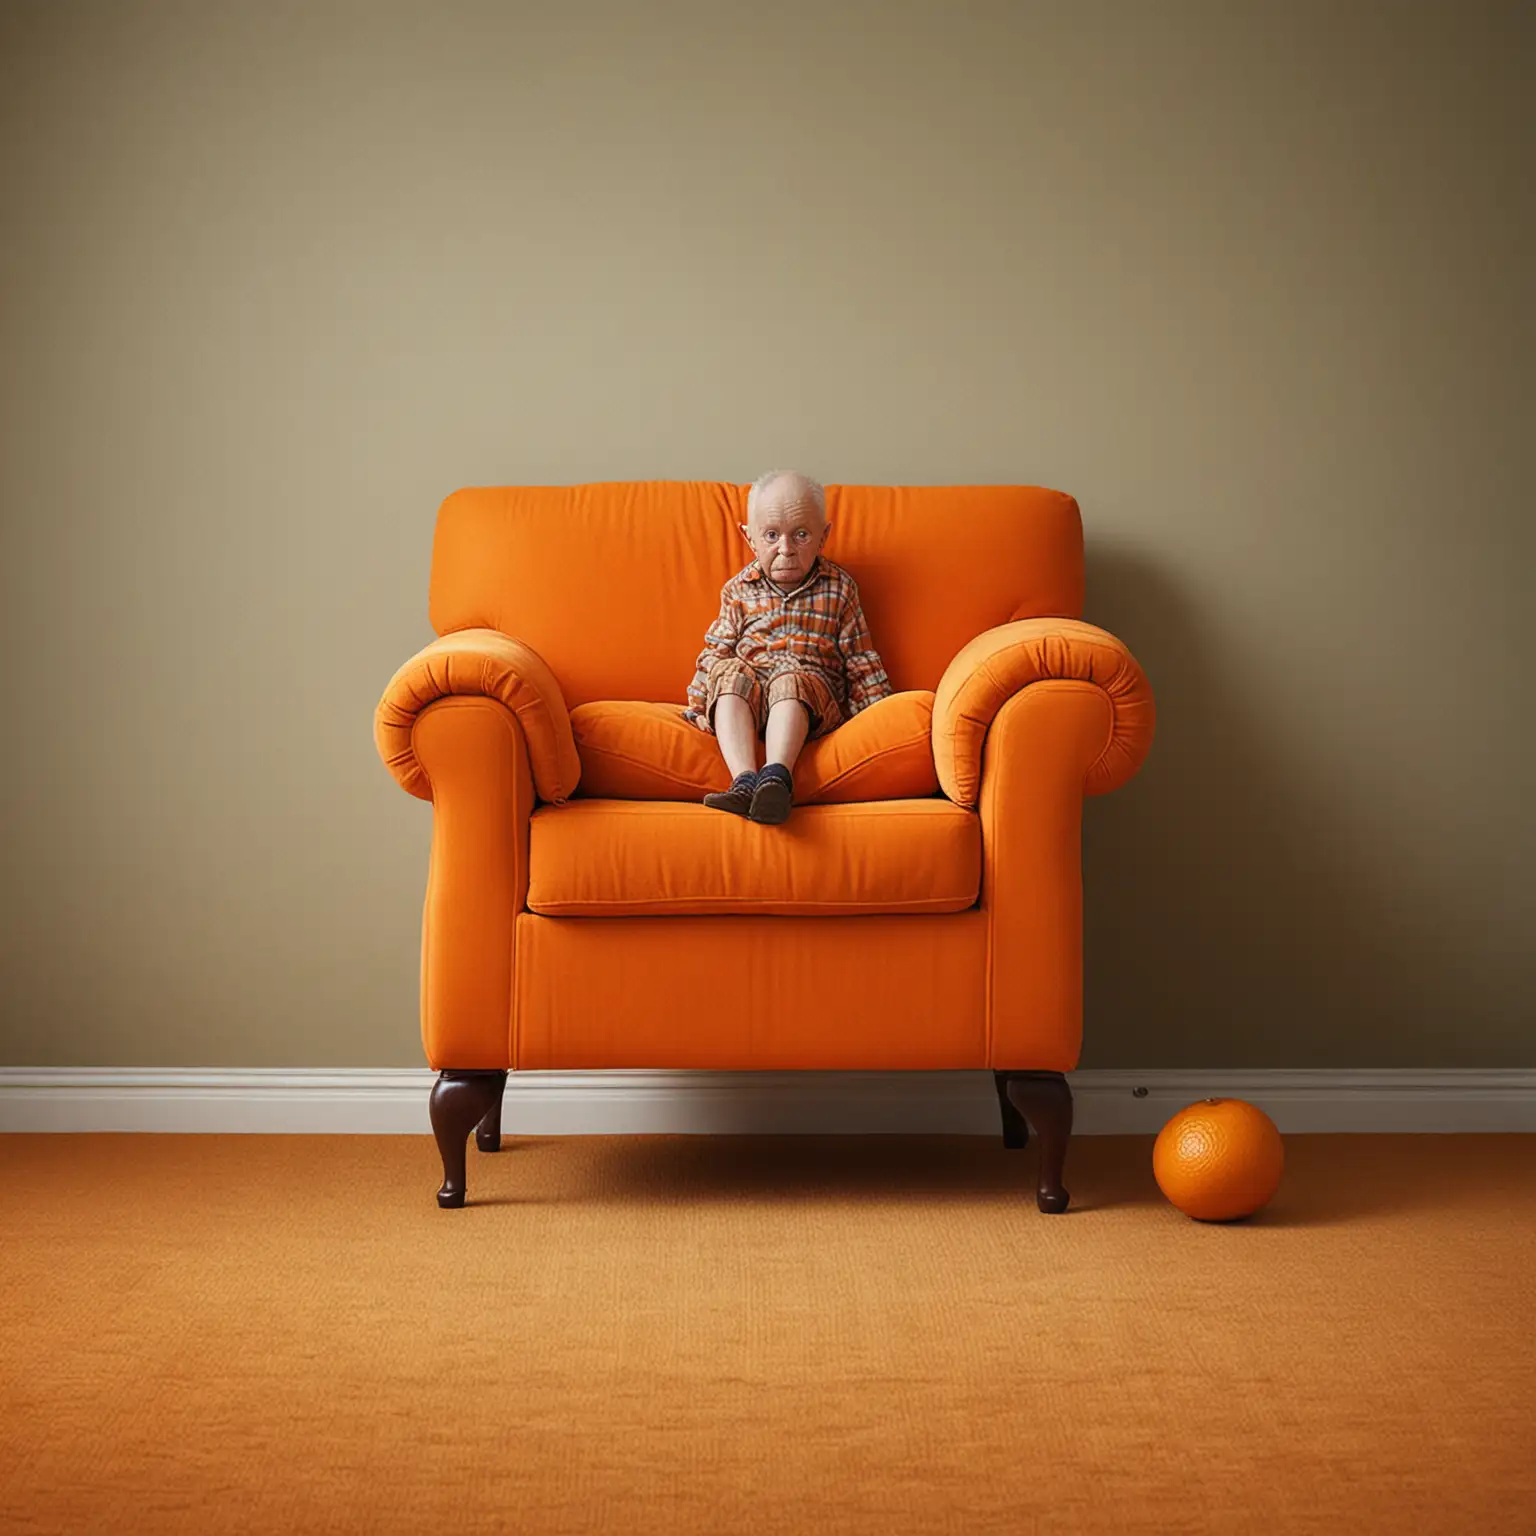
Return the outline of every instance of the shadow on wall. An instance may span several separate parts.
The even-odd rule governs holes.
[[[1190,1067],[1433,1066],[1456,1056],[1447,1000],[1466,996],[1466,978],[1427,932],[1436,911],[1435,892],[1413,890],[1350,836],[1350,806],[1306,767],[1306,745],[1297,726],[1277,717],[1199,619],[1197,606],[1167,574],[1133,551],[1089,546],[1086,617],[1129,645],[1152,681],[1158,704],[1157,739],[1138,777],[1115,794],[1087,801],[1084,826],[1085,996],[1084,1068]]]

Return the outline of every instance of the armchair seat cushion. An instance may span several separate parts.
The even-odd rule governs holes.
[[[601,700],[580,705],[571,711],[571,723],[581,764],[581,793],[603,799],[699,801],[705,793],[726,789],[731,781],[715,738],[683,719],[680,704]],[[939,788],[932,741],[933,692],[914,690],[893,694],[862,710],[826,736],[807,742],[794,769],[796,803],[803,805],[906,799],[936,794]]]
[[[981,886],[981,817],[942,798],[796,807],[787,823],[768,827],[698,804],[575,799],[562,806],[543,806],[531,816],[527,907],[544,916],[603,916],[723,913],[835,915],[870,913],[945,913],[974,906]]]

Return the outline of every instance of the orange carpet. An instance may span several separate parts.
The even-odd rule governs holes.
[[[1150,1176],[1150,1138],[1078,1138],[1067,1161],[1073,1211],[1043,1218],[1030,1197],[1035,1155],[976,1138],[509,1138],[501,1155],[470,1154],[470,1207],[438,1211],[436,1150],[426,1137],[0,1136],[0,1531],[519,1533],[1048,1532],[1536,1532],[1536,1136],[1292,1136],[1285,1184],[1270,1209],[1249,1223],[1201,1227],[1163,1203]]]

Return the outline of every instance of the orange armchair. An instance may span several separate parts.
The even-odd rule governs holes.
[[[1114,789],[1134,775],[1152,742],[1155,708],[1145,676],[1123,643],[1079,619],[1083,587],[1081,518],[1072,497],[1035,487],[828,487],[829,555],[853,573],[895,692],[808,747],[796,769],[796,811],[781,828],[708,811],[699,799],[728,778],[713,740],[681,719],[683,692],[721,585],[748,557],[734,526],[745,520],[746,487],[690,481],[459,491],[439,509],[430,613],[439,637],[394,673],[374,715],[379,754],[404,789],[433,803],[433,838],[423,925],[421,1016],[426,1060],[439,1073],[429,1107],[444,1166],[440,1206],[464,1204],[467,1136],[495,1151],[507,1071],[557,1068],[992,1069],[1009,1147],[1040,1139],[1039,1209],[1065,1210],[1063,1172],[1082,1029],[1081,807],[1084,796]],[[733,989],[737,1005],[719,1013],[714,1000]]]

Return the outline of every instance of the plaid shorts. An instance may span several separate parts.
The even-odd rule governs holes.
[[[807,739],[828,733],[842,722],[842,709],[836,695],[821,673],[807,669],[784,669],[766,679],[738,658],[729,657],[718,660],[710,667],[707,677],[705,716],[712,730],[715,703],[722,694],[732,694],[745,698],[753,714],[759,738],[765,734],[768,713],[774,704],[786,699],[797,700],[805,706],[811,719]]]

